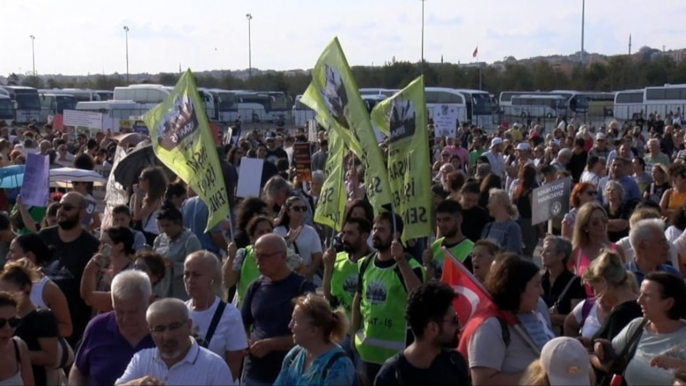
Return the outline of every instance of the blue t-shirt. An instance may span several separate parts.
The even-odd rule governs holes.
[[[626,269],[634,274],[639,287],[645,277],[645,273],[641,272],[636,263],[635,259],[625,264]],[[666,264],[659,264],[655,269],[656,272],[666,272],[674,275],[677,277],[682,278],[681,274],[680,274],[679,270],[670,265]]]
[[[314,360],[307,371],[303,371],[306,357],[306,350],[300,346],[296,346],[286,355],[280,372],[277,378],[274,382],[274,385],[293,386],[336,385],[347,386],[356,384],[356,372],[351,360],[346,356],[344,350],[338,346],[321,355]],[[330,363],[333,357],[336,353],[340,353],[337,359]]]
[[[218,247],[214,242],[210,234],[212,233],[221,232],[221,223],[219,223],[212,228],[206,234],[204,231],[207,225],[209,214],[208,206],[197,196],[187,199],[184,203],[182,209],[183,225],[194,233],[201,243],[202,248],[219,255],[220,251]]]
[[[241,309],[241,313],[244,325],[246,329],[252,328],[250,335],[250,341],[255,342],[262,339],[287,336],[292,334],[289,327],[294,306],[293,299],[308,292],[316,292],[313,284],[297,273],[292,272],[289,276],[282,280],[274,282],[264,276],[260,276],[251,283],[246,290]],[[287,351],[273,351],[261,358],[254,357],[249,355],[246,359],[244,369],[244,375],[252,379],[269,383],[274,382],[281,368],[282,363]]]

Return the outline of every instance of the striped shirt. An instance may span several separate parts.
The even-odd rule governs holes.
[[[140,351],[133,356],[124,373],[114,384],[118,385],[147,376],[153,376],[161,380],[166,385],[237,385],[232,376],[227,364],[222,358],[210,351],[199,346],[195,340],[189,337],[192,341],[192,345],[185,357],[180,361],[169,368],[160,357],[157,348],[145,349]]]

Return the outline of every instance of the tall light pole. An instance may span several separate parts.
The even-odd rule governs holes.
[[[251,21],[253,17],[249,12],[247,15],[246,13],[246,17],[248,21],[248,33],[249,53],[249,76],[251,79],[252,75],[251,52]]]
[[[424,13],[425,7],[425,0],[421,0],[422,6],[422,14],[421,35],[421,66],[420,68],[421,70],[422,75],[424,71],[424,31],[425,17],[424,19],[425,11]]]
[[[581,42],[580,61],[583,66],[584,60],[584,45],[585,15],[585,0],[582,0],[582,10],[581,31]]]
[[[126,81],[128,85],[129,83],[129,61],[128,42],[128,36],[129,28],[128,26],[124,26],[123,28],[125,32],[126,52]]]
[[[35,47],[34,43],[35,41],[35,37],[34,35],[30,35],[31,40],[32,44],[32,56],[33,72],[33,76],[35,77],[37,76],[36,72],[35,63]]]

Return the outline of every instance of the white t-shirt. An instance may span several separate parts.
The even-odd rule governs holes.
[[[312,262],[312,254],[322,252],[322,247],[320,237],[314,228],[308,225],[304,225],[298,237],[295,241],[298,249],[294,248],[302,259],[303,264],[309,266]],[[274,229],[274,233],[286,238],[288,232],[284,226],[278,226]]]
[[[583,182],[587,182],[597,188],[599,184],[600,178],[597,174],[588,171],[584,171],[581,176],[580,181]]]
[[[619,240],[616,244],[622,248],[625,256],[626,262],[633,261],[635,257],[635,253],[630,243],[629,237],[628,236]],[[669,260],[674,268],[678,269],[679,265],[679,261],[675,245],[674,247],[673,241],[669,240],[669,236],[666,234],[669,244]]]
[[[597,313],[598,309],[597,302],[594,302],[589,311],[581,330],[581,336],[587,338],[592,338],[596,333],[602,326]],[[577,322],[581,325],[583,317],[583,305],[589,300],[584,300],[576,305],[572,311],[572,313]]]
[[[225,358],[226,351],[236,351],[245,349],[248,345],[244,327],[241,315],[237,308],[231,304],[227,304],[220,320],[210,341],[208,349],[222,358]],[[189,310],[189,316],[193,323],[192,332],[193,336],[204,339],[220,301],[220,297],[216,297],[211,307],[203,311],[194,311],[191,307],[191,300],[184,302]]]

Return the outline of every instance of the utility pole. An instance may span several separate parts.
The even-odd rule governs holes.
[[[629,37],[628,50],[628,55],[631,56],[632,50],[631,52],[632,42],[632,37],[630,33]]]
[[[124,26],[123,28],[125,32],[126,50],[126,78],[127,86],[129,83],[129,60],[128,41],[128,36],[129,28],[128,26]]]
[[[35,37],[34,35],[30,35],[31,40],[32,44],[32,59],[33,69],[33,73],[34,79],[37,75],[35,65],[35,46],[34,41],[35,43]]]
[[[249,53],[249,78],[252,78],[252,74],[251,53],[251,21],[253,17],[249,12],[247,15],[246,13],[246,17],[248,21],[248,33]]]
[[[584,62],[584,43],[585,23],[585,0],[582,0],[582,10],[581,31],[581,46],[580,57],[580,61],[583,66]]]
[[[425,14],[425,0],[421,0],[422,6],[422,11],[421,38],[421,65],[420,70],[421,68],[421,73],[423,76],[424,70],[424,36]]]

